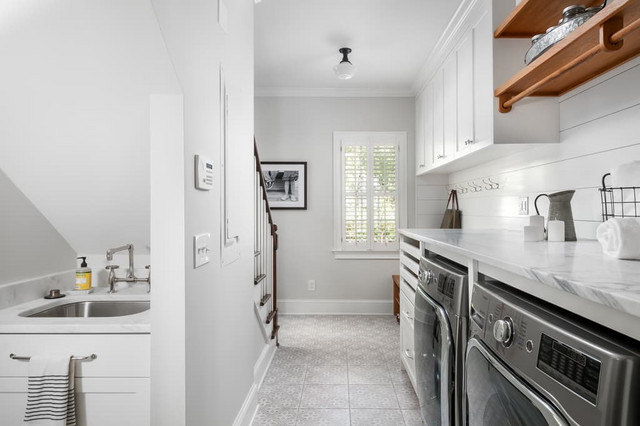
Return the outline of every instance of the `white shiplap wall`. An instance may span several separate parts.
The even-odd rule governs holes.
[[[563,96],[560,100],[561,143],[529,150],[448,175],[448,187],[473,182],[482,186],[483,190],[459,195],[460,207],[463,213],[463,228],[496,228],[519,229],[528,222],[526,217],[518,215],[518,201],[521,196],[529,196],[530,214],[534,214],[533,201],[536,195],[572,189],[576,190],[572,203],[572,207],[578,238],[595,238],[595,228],[601,221],[600,195],[597,189],[600,185],[602,176],[618,165],[640,159],[640,59],[636,59]],[[445,206],[447,187],[443,185],[442,176],[424,176],[417,179],[416,225],[422,227],[437,227]],[[500,190],[487,190],[482,180],[489,178],[500,183]],[[548,203],[544,196],[539,203],[541,213],[546,215]]]

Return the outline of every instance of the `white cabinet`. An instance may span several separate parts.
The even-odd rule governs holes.
[[[141,426],[150,424],[150,334],[88,335],[23,334],[25,335],[0,335],[0,346],[3,350],[0,356],[0,410],[3,424],[12,425],[22,424],[26,404],[28,367],[28,362],[8,358],[11,353],[21,356],[30,356],[35,354],[68,355],[84,356],[96,354],[97,358],[90,361],[75,361],[76,414],[79,426],[103,426],[122,425]]]
[[[493,92],[495,87],[524,66],[522,58],[528,47],[526,40],[493,40],[493,30],[515,6],[511,0],[486,0],[475,3],[470,1],[470,9],[460,11],[452,19],[463,19],[459,25],[452,26],[452,33],[443,35],[444,44],[435,48],[443,54],[431,60],[430,77],[424,87],[425,100],[428,87],[432,87],[433,105],[422,104],[416,122],[420,129],[424,152],[433,154],[433,162],[425,161],[425,166],[417,168],[417,175],[429,172],[447,173],[475,165],[494,158],[516,152],[539,143],[554,143],[559,141],[559,108],[557,99],[541,97],[526,100],[508,114],[499,113]],[[429,141],[427,122],[433,122],[433,138]]]
[[[446,60],[443,66],[443,94],[444,136],[443,161],[447,161],[455,156],[456,152],[457,132],[457,57],[456,52],[452,52]]]
[[[473,80],[474,76],[473,67],[473,28],[463,39],[457,51],[457,97],[456,101],[457,111],[457,134],[456,153],[465,149],[469,149],[473,144],[475,139],[474,128],[474,84]]]
[[[420,243],[417,241],[401,234],[400,251],[400,342],[400,354],[403,365],[415,389],[416,383],[415,372],[414,329],[415,292],[418,284],[418,277],[420,253]]]

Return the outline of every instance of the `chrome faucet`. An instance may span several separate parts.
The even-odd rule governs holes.
[[[109,249],[107,250],[106,255],[107,261],[111,262],[113,259],[113,254],[120,251],[128,250],[129,258],[129,266],[127,276],[124,278],[118,278],[114,271],[120,267],[117,265],[107,265],[105,269],[109,270],[108,280],[109,286],[109,293],[116,293],[115,285],[119,282],[130,282],[134,283],[139,282],[147,282],[149,286],[147,293],[149,293],[151,288],[151,266],[147,264],[145,268],[149,271],[147,278],[137,278],[134,273],[134,260],[133,256],[134,248],[133,244],[127,244],[120,247]]]

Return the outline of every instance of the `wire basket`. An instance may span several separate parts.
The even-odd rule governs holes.
[[[608,173],[602,176],[602,187],[599,189],[601,197],[602,215],[603,222],[614,217],[640,217],[640,187],[633,186],[621,187],[612,187],[606,185],[605,180],[611,174]]]

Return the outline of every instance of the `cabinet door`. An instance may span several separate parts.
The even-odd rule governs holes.
[[[491,22],[491,16],[487,11],[473,28],[474,35],[473,40],[473,87],[474,95],[473,99],[474,129],[475,134],[474,145],[481,143],[491,143],[493,139],[493,111],[494,107],[493,86],[493,32]]]
[[[457,88],[458,86],[457,98],[458,130],[456,152],[469,148],[474,142],[474,105],[473,64],[473,30],[470,30],[466,37],[464,38],[457,51]]]
[[[423,99],[422,109],[424,120],[424,146],[425,164],[428,166],[433,164],[434,160],[434,114],[434,86],[433,82],[429,82],[423,93]]]
[[[426,165],[425,161],[426,157],[425,152],[426,148],[425,141],[425,112],[423,108],[424,103],[425,91],[423,91],[415,98],[415,119],[416,127],[415,146],[416,168],[416,173],[418,174],[423,171]]]
[[[443,81],[444,125],[444,155],[446,160],[451,160],[456,151],[457,133],[457,59],[456,52],[452,52],[443,65]]]
[[[443,72],[441,68],[436,74],[432,81],[433,85],[433,145],[432,157],[434,163],[438,163],[442,161],[445,155],[444,150],[444,100],[443,77]]]
[[[150,424],[150,380],[146,378],[75,378],[76,416],[78,426],[110,426],[114,425],[131,426],[144,426]],[[27,377],[0,377],[0,411],[2,415],[1,423],[8,425],[21,425],[25,414],[27,395]]]

